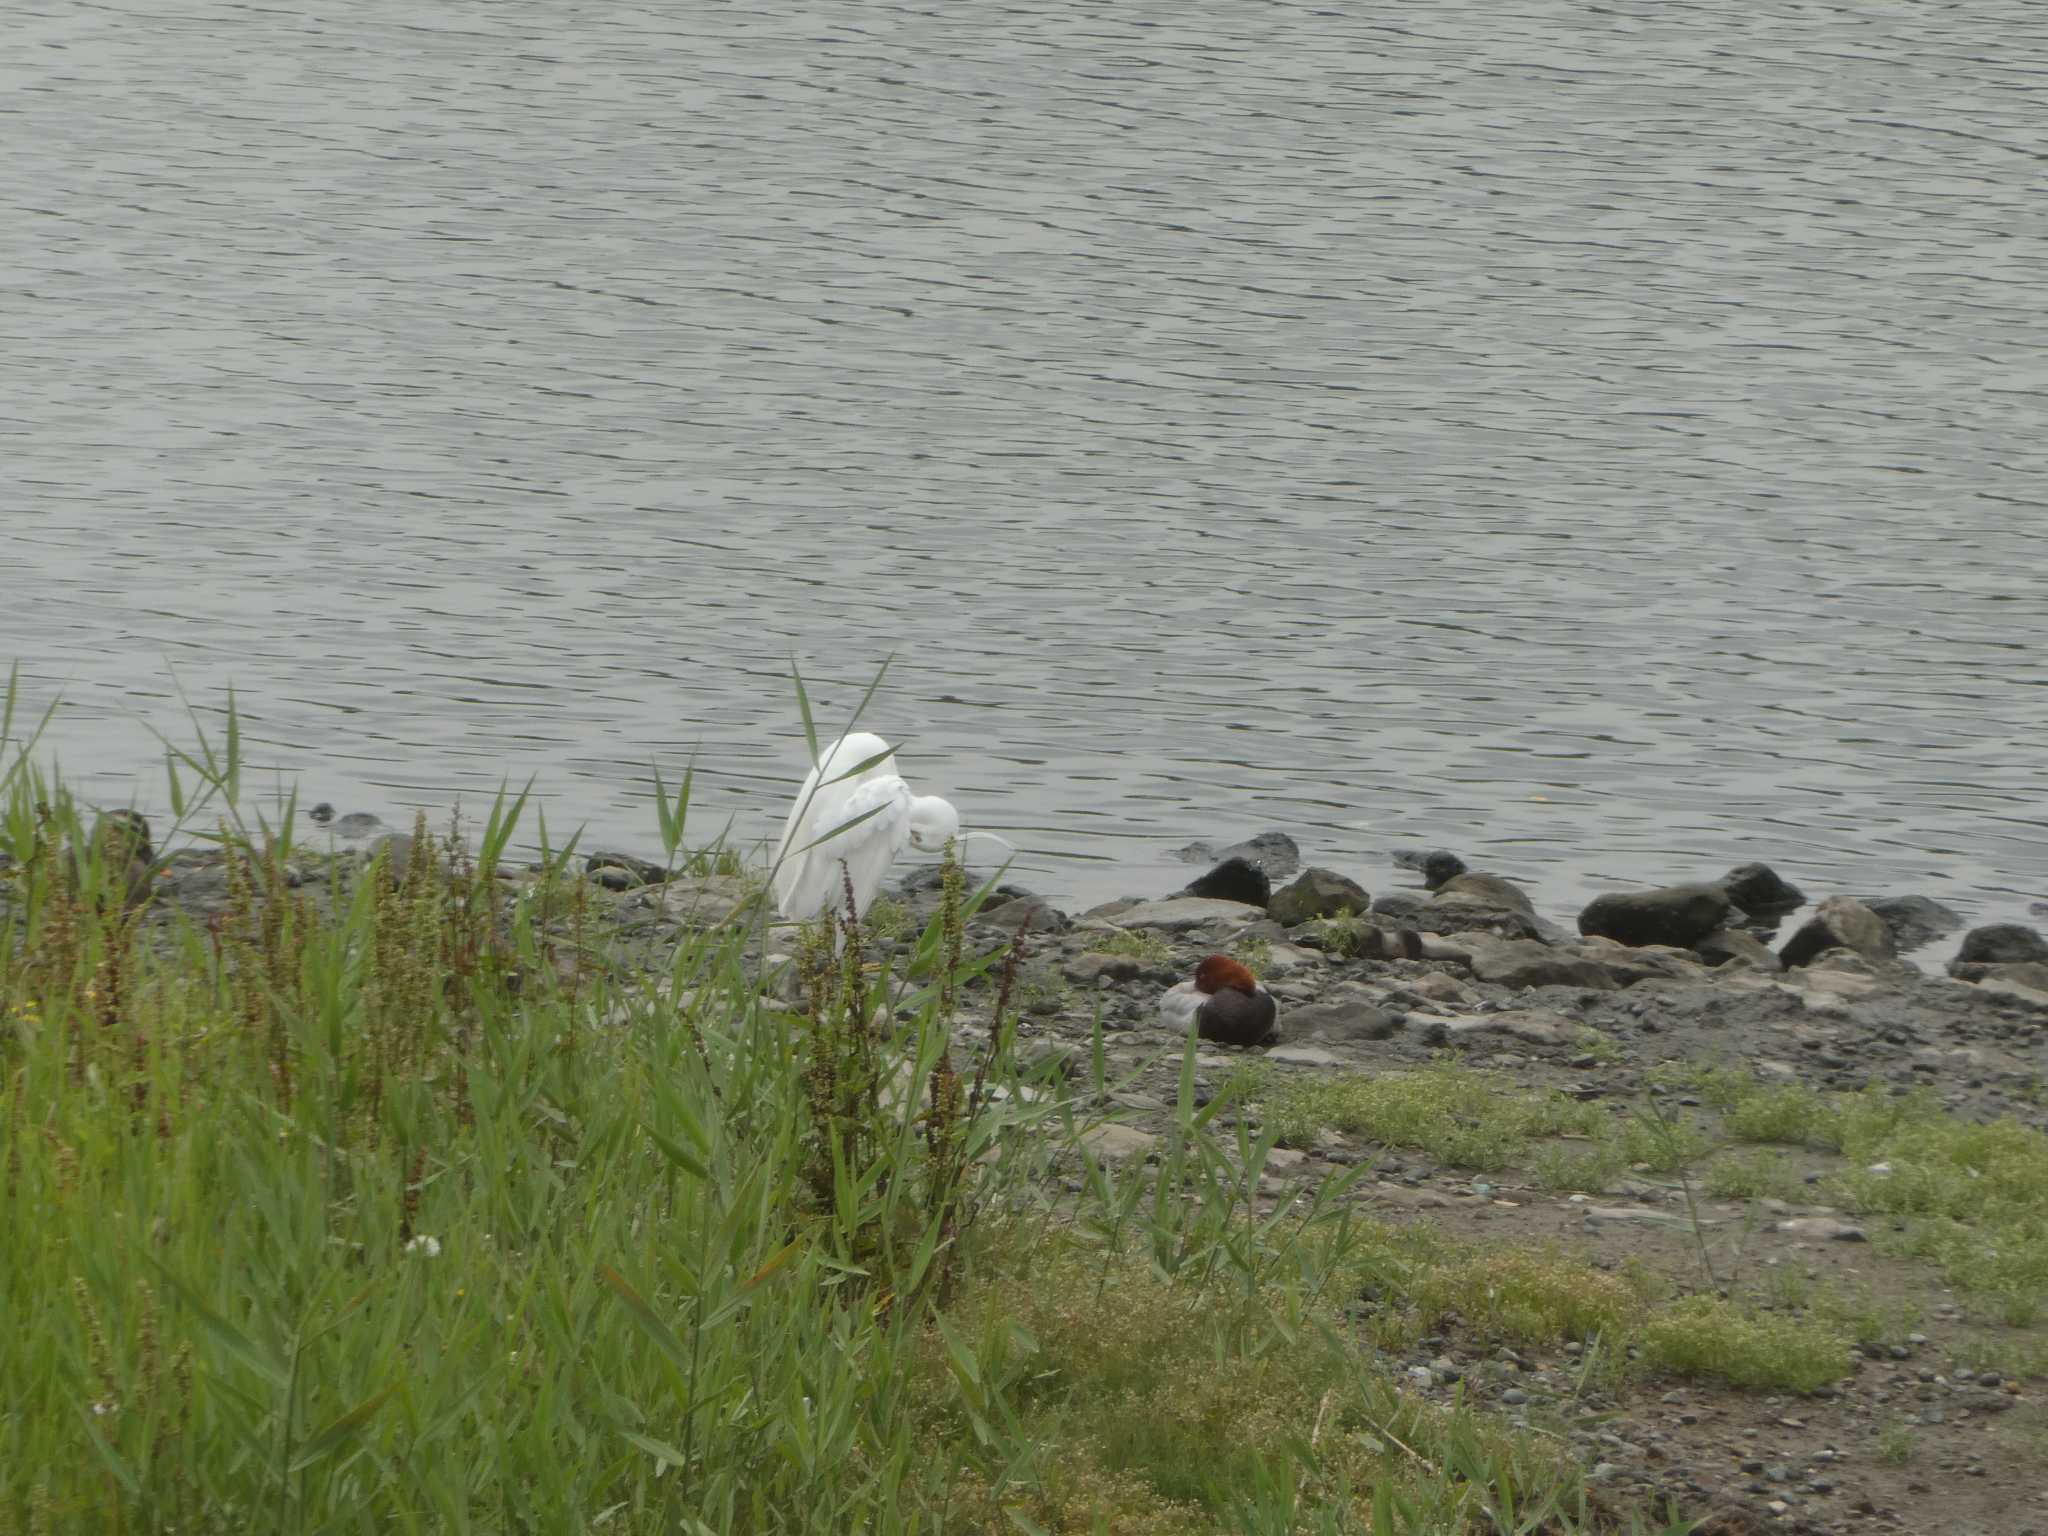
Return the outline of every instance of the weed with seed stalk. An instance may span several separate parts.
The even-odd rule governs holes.
[[[1875,1453],[1879,1461],[1892,1465],[1902,1465],[1909,1461],[1914,1451],[1917,1437],[1913,1428],[1906,1421],[1894,1419],[1879,1432]]]

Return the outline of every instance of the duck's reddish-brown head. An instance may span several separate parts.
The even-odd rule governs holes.
[[[1195,981],[1198,990],[1209,995],[1228,989],[1248,995],[1256,995],[1258,984],[1252,972],[1241,963],[1225,955],[1213,954],[1201,961],[1196,970]]]

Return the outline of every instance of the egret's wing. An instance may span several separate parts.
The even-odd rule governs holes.
[[[833,782],[849,769],[887,750],[887,743],[872,733],[850,733],[829,745],[801,784],[776,845],[775,860],[780,869],[773,884],[779,907],[785,904],[785,889],[798,879],[794,867],[805,845],[849,819],[844,813],[834,813],[838,798],[851,791],[854,785],[888,769],[887,762],[856,779]]]
[[[803,920],[839,903],[842,893],[841,862],[853,886],[857,908],[864,911],[892,861],[908,840],[911,793],[900,776],[866,777],[820,788],[795,835],[793,849],[785,854],[775,885],[778,908],[786,919]],[[832,836],[833,829],[859,822]]]

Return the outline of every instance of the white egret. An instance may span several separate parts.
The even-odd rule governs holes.
[[[1182,1032],[1194,1021],[1201,1039],[1232,1045],[1264,1045],[1276,1037],[1277,1003],[1246,966],[1227,956],[1214,953],[1200,962],[1192,979],[1178,984],[1160,996],[1158,1008],[1162,1022]]]
[[[935,852],[960,835],[960,819],[953,805],[941,797],[916,795],[897,770],[888,744],[875,734],[861,732],[845,735],[828,748],[801,786],[778,845],[772,885],[778,909],[785,920],[804,921],[839,905],[850,882],[856,911],[864,915],[894,858],[907,846]]]

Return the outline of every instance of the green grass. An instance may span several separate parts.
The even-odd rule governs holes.
[[[1446,1164],[1484,1171],[1503,1169],[1527,1155],[1530,1139],[1567,1133],[1596,1134],[1605,1127],[1605,1111],[1558,1094],[1525,1091],[1498,1077],[1446,1062],[1409,1072],[1305,1077],[1252,1069],[1240,1081],[1241,1091],[1260,1101],[1265,1122],[1286,1146],[1310,1145],[1325,1127],[1391,1146],[1417,1149]]]
[[[1156,932],[1134,929],[1089,935],[1087,947],[1089,952],[1118,956],[1134,959],[1149,967],[1170,966],[1174,960],[1172,946]]]
[[[135,910],[65,789],[13,737],[15,684],[0,715],[0,849],[14,857],[0,913],[0,1529],[35,1531],[1035,1532],[1564,1532],[1614,1528],[1584,1512],[1577,1473],[1552,1442],[1403,1389],[1346,1314],[1358,1282],[1411,1254],[1409,1316],[1450,1306],[1514,1337],[1622,1328],[1626,1291],[1584,1286],[1561,1257],[1497,1254],[1458,1273],[1385,1243],[1350,1217],[1339,1180],[1268,1214],[1254,1198],[1271,1139],[1222,1132],[1223,1099],[1196,1107],[1193,1047],[1155,1164],[1089,1168],[1077,1191],[1050,1176],[1088,1124],[1085,1106],[1025,1082],[1008,1043],[1016,977],[1005,973],[987,1049],[956,1047],[948,1032],[984,959],[962,954],[970,897],[957,879],[895,972],[869,973],[816,929],[799,947],[799,1004],[763,988],[761,915],[681,938],[660,976],[625,969],[560,847],[537,878],[505,862],[526,797],[502,796],[472,847],[421,837],[403,882],[291,848],[289,804],[262,818],[240,790],[239,719],[173,755],[165,843],[217,840],[231,894],[218,924]],[[670,864],[680,864],[688,775],[657,817]],[[1578,1120],[1560,1106],[1527,1104],[1518,1135]],[[1475,1107],[1464,1087],[1425,1076],[1446,1114]]]
[[[1724,1132],[1735,1141],[1807,1146],[1839,1153],[1845,1166],[1821,1183],[1820,1195],[1856,1213],[1902,1218],[1907,1230],[1896,1246],[1938,1264],[1948,1283],[1969,1294],[2009,1326],[2031,1325],[2048,1309],[2048,1137],[2006,1116],[1986,1123],[1966,1120],[1946,1110],[1927,1090],[1896,1096],[1881,1088],[1832,1095],[1802,1086],[1760,1082],[1739,1071],[1713,1068],[1690,1076],[1702,1099],[1721,1111]],[[1708,1176],[1742,1182],[1741,1164],[1715,1164]],[[1761,1153],[1751,1173],[1772,1168]]]
[[[1742,1153],[1723,1153],[1707,1165],[1704,1183],[1707,1193],[1719,1199],[1749,1199],[1772,1198],[1789,1201],[1797,1197],[1801,1188],[1801,1178],[1786,1158],[1778,1152],[1764,1150]]]
[[[1824,1320],[1810,1317],[1788,1317],[1761,1313],[1715,1296],[1697,1295],[1684,1298],[1647,1321],[1638,1339],[1644,1363],[1653,1369],[1755,1389],[1779,1388],[1810,1393],[1850,1374],[1852,1368],[1848,1334]]]

